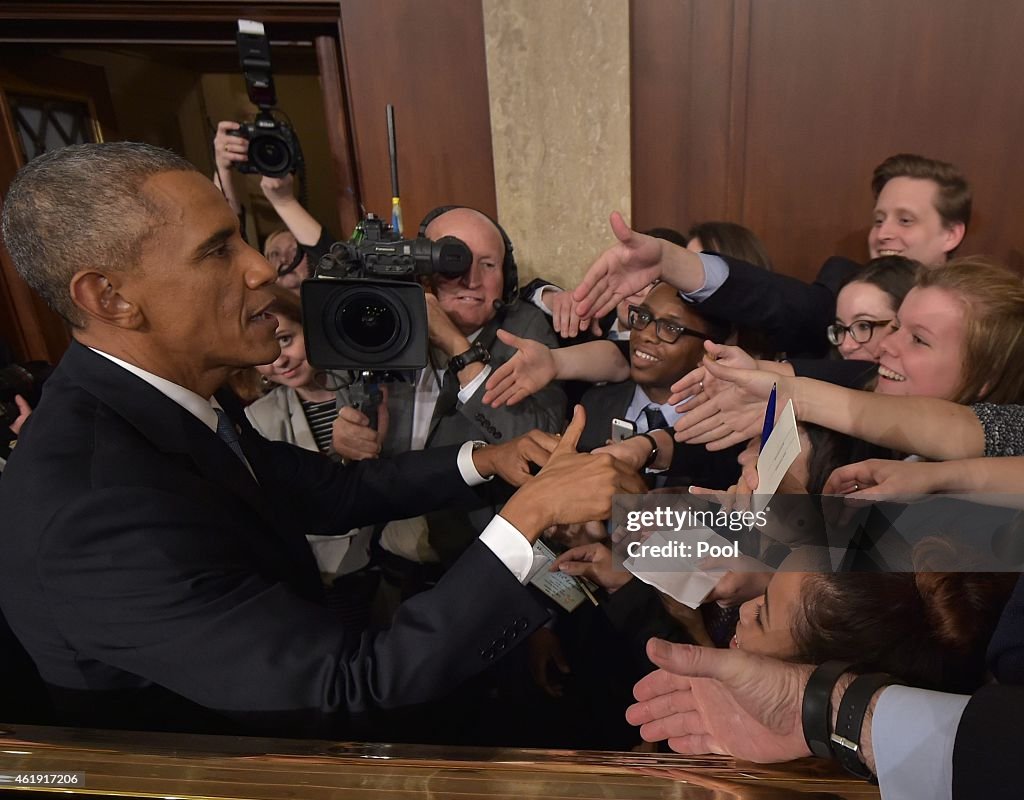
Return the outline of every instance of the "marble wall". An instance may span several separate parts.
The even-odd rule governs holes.
[[[628,215],[630,208],[629,0],[483,0],[492,139],[499,218],[513,240],[522,283],[539,274],[568,287],[574,286],[597,254],[612,241],[606,217],[615,208]]]

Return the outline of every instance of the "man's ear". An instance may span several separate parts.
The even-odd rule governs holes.
[[[945,226],[946,239],[945,248],[945,253],[950,253],[958,247],[964,238],[966,231],[965,223],[957,222],[950,225]]]
[[[140,308],[121,294],[119,290],[119,281],[113,276],[93,270],[82,270],[71,278],[70,289],[72,300],[88,319],[95,320],[121,328],[136,329],[143,324],[143,315]]]

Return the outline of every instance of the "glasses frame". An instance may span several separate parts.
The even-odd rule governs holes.
[[[863,319],[855,321],[849,325],[842,325],[838,323],[833,323],[826,328],[826,335],[831,344],[835,346],[841,345],[847,335],[857,344],[865,344],[871,341],[875,334],[877,329],[892,325],[895,320],[873,320]],[[867,338],[859,339],[853,334],[853,327],[867,324],[870,328]]]
[[[702,331],[694,330],[665,319],[656,318],[650,310],[642,306],[630,305],[628,309],[627,324],[630,330],[644,330],[653,322],[655,326],[655,333],[658,339],[667,344],[675,344],[683,336],[692,336],[704,340],[709,340],[713,338]],[[664,330],[667,326],[677,332],[674,338],[666,338]],[[641,324],[637,324],[640,318],[647,319]]]

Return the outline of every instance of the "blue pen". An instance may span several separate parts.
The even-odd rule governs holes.
[[[759,452],[763,450],[774,428],[777,393],[777,384],[774,383],[768,401],[762,431]]]

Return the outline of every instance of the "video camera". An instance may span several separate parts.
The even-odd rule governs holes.
[[[265,175],[269,177],[282,177],[290,173],[303,170],[304,162],[300,143],[291,125],[276,118],[273,113],[277,102],[271,67],[269,43],[265,35],[263,23],[247,20],[238,20],[237,41],[240,61],[250,100],[260,109],[253,121],[240,123],[240,128],[229,133],[248,140],[248,161],[236,164],[241,173]]]
[[[424,291],[415,278],[438,273],[451,278],[465,274],[473,261],[468,246],[456,237],[400,239],[391,226],[370,213],[357,227],[351,241],[336,243],[316,267],[314,277],[302,283],[301,297],[307,353],[310,363],[320,369],[343,369],[378,372],[419,369],[427,366],[428,324]]]

